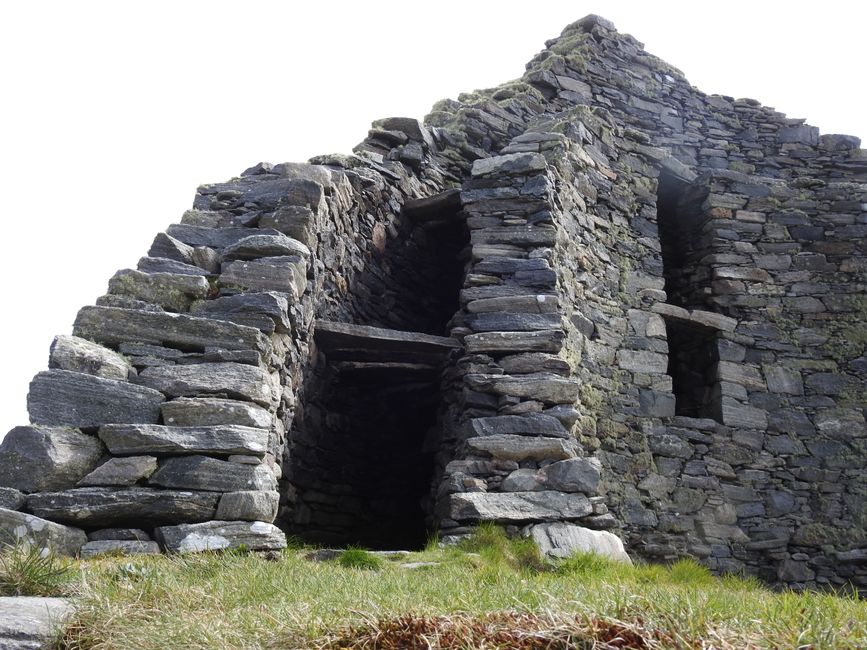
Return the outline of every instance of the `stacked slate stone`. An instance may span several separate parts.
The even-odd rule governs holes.
[[[274,482],[282,472],[279,525],[303,535],[326,519],[330,532],[358,518],[324,510],[347,504],[347,484],[301,479],[334,461],[327,446],[301,424],[314,420],[329,428],[341,418],[313,393],[336,367],[313,339],[318,320],[450,336],[463,347],[442,366],[436,424],[425,435],[425,453],[435,456],[426,521],[447,536],[461,535],[482,520],[521,528],[552,555],[594,539],[598,548],[616,548],[615,532],[630,552],[652,559],[699,558],[715,571],[744,571],[790,587],[867,586],[865,386],[867,382],[867,154],[854,136],[828,135],[752,100],[702,94],[674,69],[600,17],[590,16],[569,26],[530,62],[520,80],[437,103],[424,125],[404,117],[378,121],[352,156],[320,156],[309,165],[257,165],[229,183],[201,187],[193,210],[161,236],[136,271],[119,272],[98,305],[81,310],[74,333],[55,342],[50,370],[36,377],[29,397],[32,426],[9,433],[0,467],[3,528],[43,530],[57,540],[64,531],[33,517],[82,526],[102,542],[175,526],[246,520],[243,509],[266,526],[273,516]],[[105,527],[137,527],[139,531],[97,533]],[[193,530],[189,548],[208,534]]]

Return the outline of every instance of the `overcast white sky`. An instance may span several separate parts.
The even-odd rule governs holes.
[[[0,380],[0,437],[14,425],[26,423],[25,397],[30,377],[47,366],[48,349],[54,334],[69,332],[79,306],[92,304],[116,269],[134,267],[155,236],[190,207],[197,184],[226,180],[258,161],[303,161],[318,153],[347,152],[364,137],[371,121],[396,114],[421,118],[436,100],[519,77],[526,62],[569,23],[591,12],[603,15],[687,75],[703,91],[757,99],[794,117],[805,117],[825,133],[850,133],[867,138],[864,29],[867,10],[858,0],[818,2],[700,2],[551,1],[318,2],[151,0],[147,2],[67,0],[60,2],[3,2],[0,8],[0,182],[2,186],[2,315],[0,329],[3,353]]]

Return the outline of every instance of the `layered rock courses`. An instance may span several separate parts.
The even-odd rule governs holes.
[[[72,334],[55,339],[47,370],[34,377],[28,399],[31,424],[11,431],[0,447],[0,528],[8,538],[69,553],[187,551],[238,547],[275,549],[288,532],[316,542],[391,547],[419,545],[433,532],[456,539],[483,520],[499,522],[545,542],[597,539],[582,529],[614,532],[632,554],[658,562],[693,555],[717,572],[745,572],[792,587],[867,587],[867,424],[867,155],[852,136],[830,135],[751,100],[704,94],[605,20],[591,15],[565,28],[513,83],[439,102],[423,124],[409,118],[380,119],[352,155],[325,155],[304,164],[258,164],[228,182],[199,187],[193,208],[155,239],[145,258],[111,278],[107,294],[79,312]]]

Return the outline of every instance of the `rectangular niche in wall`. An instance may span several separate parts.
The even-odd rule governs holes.
[[[719,358],[717,341],[719,334],[717,330],[692,322],[670,318],[665,318],[669,350],[668,374],[672,377],[676,415],[698,418],[710,418],[722,423],[722,407],[720,385],[717,373]]]

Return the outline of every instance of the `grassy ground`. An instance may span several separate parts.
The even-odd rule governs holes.
[[[66,631],[60,647],[67,649],[272,648],[719,648],[867,648],[867,601],[821,594],[772,593],[751,580],[729,577],[717,580],[693,562],[680,562],[669,567],[614,565],[591,555],[576,556],[551,567],[540,560],[529,543],[507,541],[497,529],[485,529],[464,549],[432,549],[390,561],[355,550],[334,561],[315,563],[304,558],[309,549],[291,549],[271,561],[255,554],[232,553],[127,558],[113,557],[75,563],[66,589],[79,596],[79,612]],[[405,562],[435,562],[433,566],[402,568]]]

